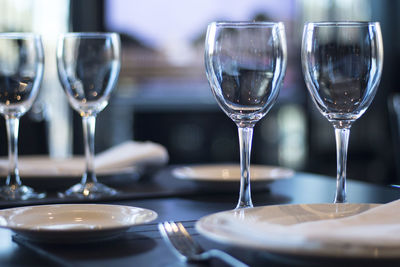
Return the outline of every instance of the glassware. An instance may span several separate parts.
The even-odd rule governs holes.
[[[337,157],[337,187],[334,203],[340,203],[346,202],[346,172],[347,152],[350,128],[354,121],[361,117],[370,105],[376,93],[381,78],[383,59],[383,48],[380,24],[376,22],[322,22],[320,23],[307,23],[304,28],[302,46],[302,66],[306,84],[313,101],[319,110],[331,123],[335,130]]]
[[[107,106],[110,95],[117,82],[120,68],[120,42],[119,35],[115,33],[68,33],[60,36],[57,48],[57,62],[59,77],[70,104],[80,115],[82,119],[84,138],[86,167],[80,183],[73,186],[64,193],[58,195],[62,197],[94,198],[105,196],[115,195],[117,191],[99,182],[96,177],[94,165],[94,140],[96,115],[100,112]]]
[[[18,165],[18,142],[19,120],[31,107],[38,94],[44,68],[44,57],[41,36],[30,33],[0,33],[0,113],[5,117],[6,123],[8,142],[8,155],[9,159],[8,174],[6,181],[6,185],[0,188],[0,197],[11,200],[22,200],[46,197],[44,193],[37,193],[31,188],[22,184],[19,174]]]
[[[205,60],[206,72],[209,83],[217,102],[222,109],[236,124],[238,128],[240,151],[240,162],[241,172],[239,200],[236,208],[242,208],[253,207],[251,198],[250,179],[250,158],[252,142],[253,128],[257,121],[264,117],[276,101],[286,70],[286,37],[283,23],[257,22],[213,22],[208,26],[205,47]]]

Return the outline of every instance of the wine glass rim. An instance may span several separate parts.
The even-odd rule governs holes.
[[[68,32],[60,35],[60,36],[65,37],[83,37],[92,38],[105,37],[118,36],[118,33],[112,32]]]
[[[312,25],[318,27],[331,26],[344,27],[348,27],[367,26],[377,24],[379,24],[379,22],[369,21],[320,21],[318,22],[306,22],[305,25]]]
[[[41,35],[39,34],[34,33],[30,32],[0,32],[0,38],[3,39],[24,39],[37,38],[41,38]]]
[[[211,22],[210,25],[215,25],[219,27],[250,27],[248,26],[255,27],[273,27],[277,25],[283,24],[283,22],[260,21],[214,21],[216,22]]]

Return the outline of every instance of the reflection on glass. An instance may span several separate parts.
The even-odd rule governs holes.
[[[94,198],[105,196],[115,195],[117,191],[97,181],[94,166],[94,140],[96,115],[100,112],[107,106],[110,95],[117,82],[120,68],[120,40],[118,35],[114,33],[69,33],[61,36],[59,40],[57,51],[57,60],[59,77],[72,108],[78,112],[82,118],[85,148],[86,168],[80,183],[73,186],[60,196],[64,197],[69,196],[81,198]]]
[[[250,157],[254,125],[267,113],[276,101],[286,70],[286,41],[283,23],[251,22],[213,22],[208,27],[205,48],[205,61],[207,77],[213,93],[217,102],[222,109],[236,124],[238,128],[240,148],[240,163],[241,169],[240,192],[239,200],[236,208],[243,208],[252,207],[250,184]]]
[[[0,188],[0,197],[5,199],[16,200],[36,199],[45,197],[45,193],[37,193],[31,188],[22,184],[19,174],[18,163],[18,143],[19,121],[20,117],[26,113],[31,108],[33,103],[37,96],[42,78],[43,74],[44,60],[41,37],[37,35],[26,33],[0,33],[0,113],[5,117],[7,130],[8,144],[8,155],[9,159],[8,174],[6,181],[6,185]]]
[[[383,47],[380,27],[379,23],[373,22],[325,22],[323,23],[307,23],[304,28],[302,48],[302,63],[305,80],[312,99],[319,110],[331,123],[335,130],[337,149],[337,185],[335,203],[346,202],[346,174],[347,152],[350,129],[354,121],[363,115],[371,103],[376,93],[381,78],[383,59]]]

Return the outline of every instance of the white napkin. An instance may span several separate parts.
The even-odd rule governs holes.
[[[399,200],[375,207],[359,214],[343,218],[323,220],[299,223],[290,225],[282,225],[264,221],[256,220],[241,220],[240,216],[224,221],[231,230],[234,229],[234,232],[243,235],[245,232],[246,238],[250,238],[259,242],[272,242],[278,245],[286,245],[284,244],[299,245],[311,242],[327,244],[345,244],[369,246],[391,246],[400,246],[400,200]]]
[[[154,166],[166,164],[169,158],[167,150],[162,146],[158,144],[150,142],[141,142],[127,141],[100,153],[95,156],[95,167],[97,175],[98,174],[128,173],[133,171],[136,167],[149,165]],[[21,156],[19,159],[19,167],[20,175],[24,177],[37,177],[44,176],[48,177],[57,176],[81,176],[85,167],[85,160],[83,156],[61,159],[57,159],[46,156]],[[3,176],[7,175],[8,160],[4,158],[0,160],[0,174]]]

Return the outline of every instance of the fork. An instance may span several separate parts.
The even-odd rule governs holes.
[[[212,258],[217,258],[232,266],[237,267],[247,267],[249,266],[241,262],[230,255],[222,251],[215,249],[205,251],[192,239],[190,235],[185,228],[180,222],[165,222],[163,223],[159,223],[158,226],[161,235],[166,242],[170,248],[181,260],[189,261],[204,261],[208,260]]]

